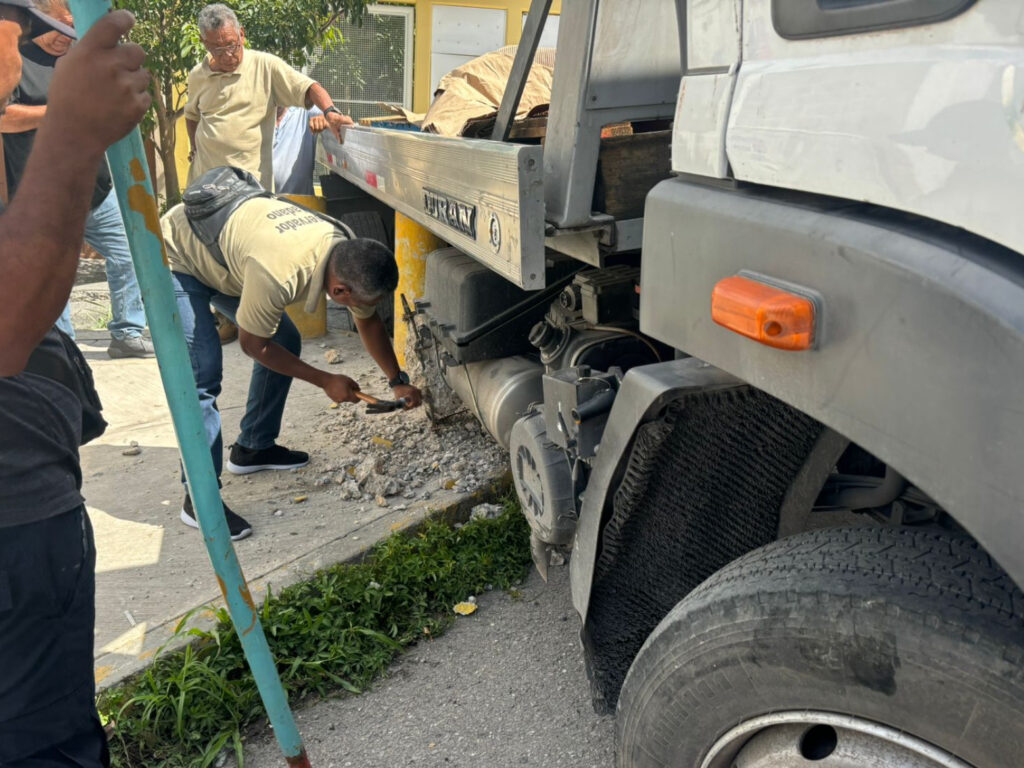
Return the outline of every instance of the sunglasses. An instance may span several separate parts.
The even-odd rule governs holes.
[[[235,43],[230,45],[213,48],[206,48],[214,58],[221,58],[225,56],[232,56],[238,53],[242,46],[240,43]]]

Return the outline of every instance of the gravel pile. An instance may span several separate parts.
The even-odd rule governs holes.
[[[296,484],[311,486],[334,495],[344,501],[373,503],[380,507],[402,508],[412,500],[428,500],[438,491],[472,492],[508,465],[508,454],[488,436],[469,413],[458,414],[438,424],[431,424],[422,409],[369,416],[362,405],[342,404],[336,407],[327,407],[312,426],[315,432],[325,436],[335,448],[329,464],[316,466],[316,472],[295,473]]]

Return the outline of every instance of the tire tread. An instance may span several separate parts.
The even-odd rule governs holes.
[[[617,730],[619,768],[645,768],[669,764],[663,756],[695,748],[679,734],[691,732],[713,739],[742,720],[779,706],[846,712],[888,723],[935,743],[981,768],[1006,765],[1007,755],[1018,755],[1024,742],[1024,593],[974,540],[939,529],[854,527],[813,531],[780,540],[740,557],[702,583],[672,609],[645,642],[630,669],[619,700]],[[866,655],[869,672],[873,663],[892,664],[884,687],[865,683],[857,666],[846,668],[843,643],[876,651]],[[999,713],[991,738],[980,739],[971,726],[974,708],[990,721]],[[768,679],[781,686],[766,710],[752,700],[764,694]],[[800,693],[786,694],[797,679],[786,675],[802,675]],[[808,638],[803,650],[788,645]],[[772,670],[793,670],[776,679]],[[841,670],[828,666],[839,659]]]

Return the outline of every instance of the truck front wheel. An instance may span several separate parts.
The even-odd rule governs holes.
[[[778,541],[738,559],[708,579],[679,603],[651,634],[631,666],[618,703],[617,752],[619,768],[771,768],[877,766],[908,768],[1000,768],[1020,764],[1024,750],[1024,595],[972,539],[936,529],[866,528],[818,530]]]

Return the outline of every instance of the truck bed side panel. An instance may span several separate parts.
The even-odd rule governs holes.
[[[329,166],[335,173],[434,232],[437,236],[480,261],[523,289],[544,288],[544,189],[541,147],[471,139],[456,139],[409,131],[355,127],[346,129],[342,145],[328,132],[321,134]]]

